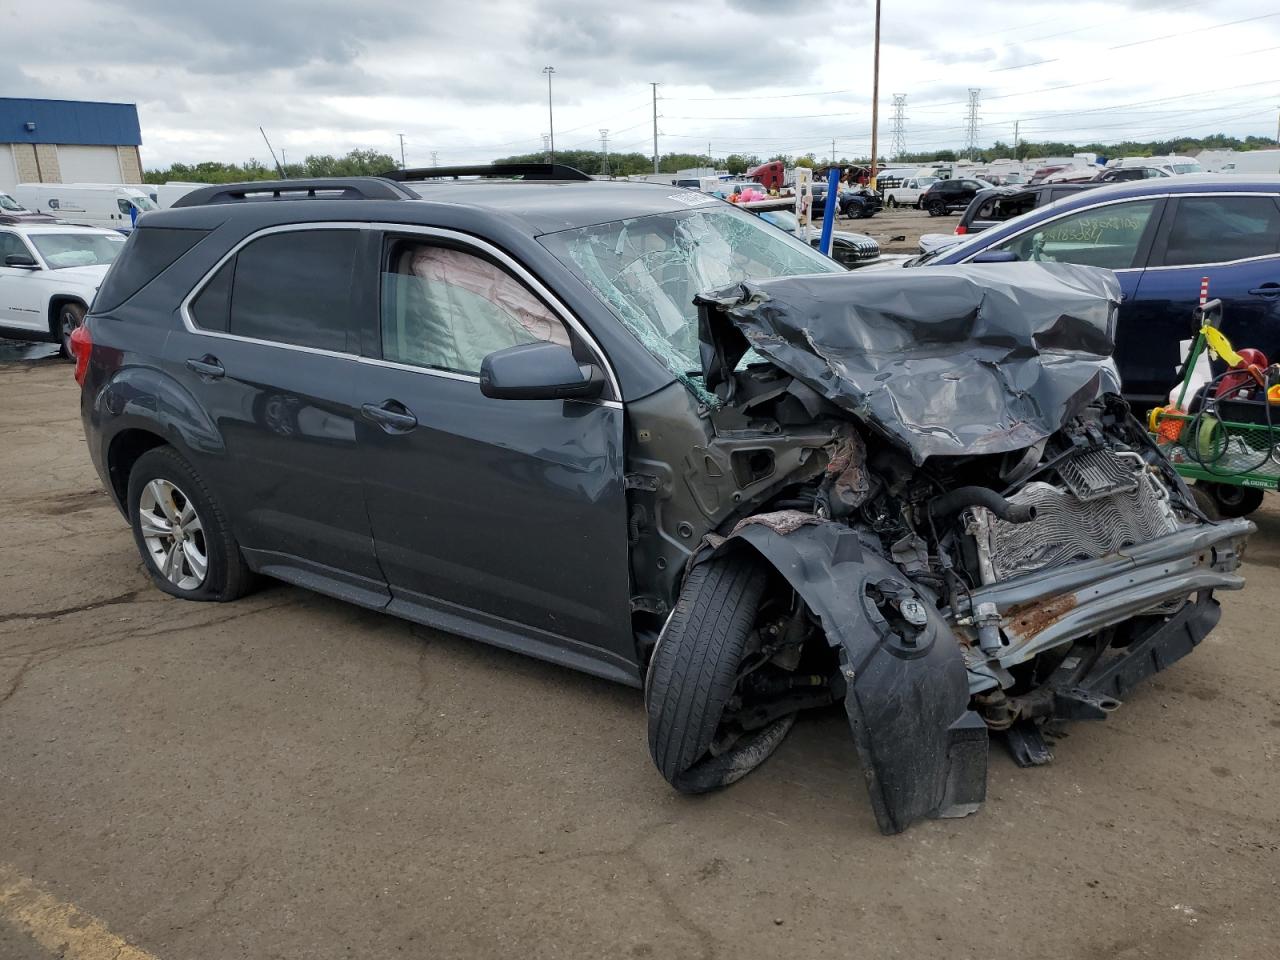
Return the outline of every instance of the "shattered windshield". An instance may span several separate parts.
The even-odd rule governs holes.
[[[567,230],[542,236],[539,241],[614,310],[628,329],[681,380],[704,399],[709,399],[701,384],[695,296],[750,279],[846,272],[843,267],[805,244],[743,212],[716,203],[714,209],[682,210]]]

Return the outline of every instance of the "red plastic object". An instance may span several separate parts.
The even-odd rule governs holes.
[[[70,349],[75,360],[74,376],[77,384],[83,386],[92,347],[92,337],[86,324],[82,323],[70,335]]]
[[[1268,359],[1261,351],[1254,348],[1243,348],[1237,351],[1242,362],[1232,368],[1233,372],[1224,376],[1216,390],[1215,397],[1220,398],[1230,393],[1249,381],[1256,381],[1260,384],[1264,382],[1261,374],[1268,366]]]

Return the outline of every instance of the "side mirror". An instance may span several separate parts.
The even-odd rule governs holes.
[[[18,253],[20,254],[10,254],[5,257],[5,266],[15,268],[35,270],[40,269],[34,258],[29,254]]]
[[[482,359],[480,374],[480,387],[483,395],[494,399],[588,399],[600,396],[604,388],[604,379],[597,367],[580,365],[569,348],[549,341],[514,346],[493,352]]]
[[[1011,251],[1003,250],[987,250],[974,256],[971,262],[976,263],[998,263],[1015,262],[1019,260],[1017,254]]]

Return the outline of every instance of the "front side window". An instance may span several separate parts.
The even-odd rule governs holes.
[[[253,339],[338,352],[358,352],[351,300],[352,279],[360,231],[316,229],[269,234],[250,242],[220,268],[193,300],[190,309],[193,321],[201,328]]]
[[[1272,197],[1219,196],[1215,197],[1187,197],[1179,200],[1167,241],[1163,265],[1179,265],[1217,263],[1275,254],[1280,250],[1280,209]]]
[[[609,306],[633,335],[687,385],[701,389],[689,376],[701,368],[694,297],[701,293],[716,291],[750,279],[847,272],[844,267],[795,238],[761,222],[757,217],[717,204],[711,209],[675,211],[566,230],[538,238],[545,247]]]
[[[129,215],[131,210],[129,201],[122,199],[117,199],[117,205],[118,209],[122,214]]]
[[[155,202],[146,196],[138,196],[131,198],[132,204],[141,212],[151,211],[158,208]]]
[[[105,265],[112,263],[124,247],[125,238],[117,234],[79,233],[52,233],[48,234],[33,234],[30,238],[48,267],[55,270],[73,267]]]
[[[382,274],[381,331],[383,359],[410,365],[470,375],[478,374],[483,358],[489,354],[516,345],[549,341],[570,347],[569,331],[545,304],[503,268],[483,258],[456,249],[407,240],[394,240],[389,244]]]
[[[1110,205],[1069,215],[1029,230],[993,249],[1013,252],[1020,260],[1061,262],[1115,269],[1134,267],[1141,241],[1157,202],[1151,199]]]

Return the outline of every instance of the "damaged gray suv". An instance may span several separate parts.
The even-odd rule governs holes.
[[[723,788],[763,763],[805,709],[846,711],[880,829],[895,833],[919,818],[965,815],[984,800],[989,736],[997,733],[1023,765],[1048,761],[1045,725],[1108,716],[1140,681],[1190,652],[1218,622],[1217,590],[1234,588],[1249,521],[1209,522],[1119,397],[1112,352],[1119,288],[1110,272],[1063,265],[1011,264],[856,274],[732,205],[695,193],[647,184],[593,182],[569,168],[535,166],[405,171],[387,177],[206,187],[140,220],[74,340],[85,428],[95,466],[130,524],[145,566],[160,590],[191,600],[233,601],[264,575],[644,689],[651,755],[661,774],[681,792]]]

